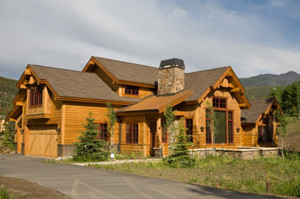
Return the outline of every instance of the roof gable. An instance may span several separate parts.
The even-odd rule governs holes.
[[[65,100],[72,98],[78,98],[84,100],[84,99],[99,100],[115,101],[126,102],[134,102],[138,101],[138,99],[122,97],[118,96],[107,84],[94,73],[86,73],[78,71],[57,68],[35,65],[29,65],[28,67],[32,73],[39,83],[45,83],[58,99]]]
[[[246,119],[241,123],[256,123],[260,118],[262,113],[267,114],[272,105],[276,104],[281,112],[283,112],[282,111],[278,103],[275,98],[269,98],[265,99],[253,99],[249,100],[252,106],[250,109],[241,110],[241,117]]]
[[[100,57],[95,57],[93,55],[82,71],[84,72],[88,72],[92,70],[92,67],[97,66],[101,68],[101,69],[117,83],[124,84],[129,84],[136,85],[138,84],[145,87],[149,87],[154,88],[155,86],[155,82],[157,82],[158,78],[158,70],[160,69],[150,66],[149,66],[138,64],[121,61],[104,58]]]

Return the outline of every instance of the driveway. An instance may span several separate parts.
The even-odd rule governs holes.
[[[154,198],[209,198],[213,199],[222,198],[234,198],[238,199],[243,198],[275,198],[273,197],[227,191],[219,189],[193,185],[178,182],[130,175],[101,169],[69,165],[46,163],[43,158],[30,157],[19,155],[0,155],[0,175],[3,176],[19,178],[23,178],[49,188],[55,189],[61,192],[71,198],[84,198],[88,199],[105,198],[114,199],[123,198],[138,199],[145,198],[149,199]]]

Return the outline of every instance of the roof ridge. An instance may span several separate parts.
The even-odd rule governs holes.
[[[93,74],[95,73],[84,72],[70,69],[60,68],[48,66],[40,65],[33,64],[29,64],[30,66],[34,66],[46,68],[54,69],[63,70],[71,72],[76,72],[84,74]]]
[[[142,64],[134,63],[135,62],[130,62],[118,60],[108,58],[96,56],[94,56],[92,57],[103,59],[114,61],[121,62],[129,64],[139,65],[140,66],[152,68],[156,69],[160,69],[157,67],[151,66]]]
[[[185,74],[189,74],[201,72],[213,70],[224,68],[228,68],[232,66],[222,66],[224,67],[219,67],[208,69],[197,71],[187,73]]]

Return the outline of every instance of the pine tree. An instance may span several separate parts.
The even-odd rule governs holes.
[[[107,142],[103,140],[100,140],[96,139],[98,132],[96,129],[96,125],[94,122],[95,119],[92,118],[92,114],[90,113],[89,112],[89,116],[87,119],[87,124],[83,126],[86,130],[81,132],[82,135],[79,138],[78,136],[79,142],[75,143],[74,155],[73,159],[77,161],[103,161],[108,159],[109,154],[105,149],[106,145],[107,147]]]
[[[3,137],[1,145],[6,148],[10,150],[15,150],[15,140],[14,142],[15,136],[15,127],[14,122],[9,122],[11,121],[4,123],[5,129],[3,133]]]
[[[172,150],[172,154],[170,155],[164,160],[167,164],[168,165],[172,167],[179,167],[184,168],[193,167],[195,164],[195,159],[191,157],[190,158],[188,147],[190,144],[188,141],[186,134],[186,128],[184,128],[183,121],[182,117],[179,122],[179,124],[177,128],[176,127],[177,134],[174,135],[175,139],[175,143],[173,143],[174,148]]]

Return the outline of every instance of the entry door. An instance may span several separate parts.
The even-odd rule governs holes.
[[[156,133],[156,122],[150,122],[150,155],[153,156],[154,156],[154,152],[153,147],[154,149],[156,145],[155,143],[156,139],[155,141]]]

